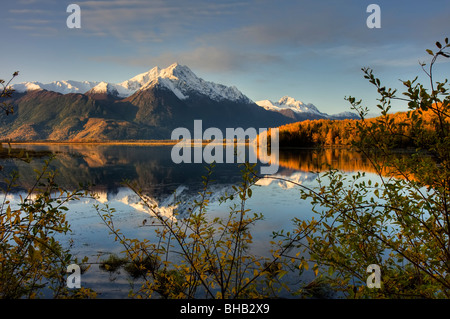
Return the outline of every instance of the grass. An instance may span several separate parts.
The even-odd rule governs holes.
[[[135,279],[145,275],[149,271],[155,271],[158,267],[159,264],[156,259],[151,256],[147,256],[142,260],[135,261],[131,261],[126,257],[120,257],[115,254],[111,254],[106,260],[102,261],[99,267],[105,271],[111,272],[115,272],[122,268],[132,277]]]

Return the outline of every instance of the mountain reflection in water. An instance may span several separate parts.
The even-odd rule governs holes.
[[[174,164],[170,156],[171,146],[139,146],[135,145],[59,144],[42,145],[36,144],[16,145],[29,150],[48,150],[55,154],[56,158],[51,162],[51,167],[58,170],[57,182],[62,188],[73,189],[80,183],[88,183],[93,185],[93,190],[101,192],[114,193],[121,187],[124,180],[137,184],[143,190],[155,195],[171,193],[181,185],[192,186],[201,183],[201,176],[206,174],[206,163],[198,164]],[[281,149],[279,155],[279,169],[276,175],[286,178],[299,173],[312,177],[311,171],[326,171],[329,167],[347,172],[363,171],[368,172],[372,171],[370,163],[359,153],[345,149],[328,149],[320,150],[298,149]],[[20,187],[25,189],[33,185],[35,174],[32,170],[42,168],[43,160],[36,159],[29,164],[14,160],[8,160],[1,162],[4,168],[3,175],[12,170],[19,171],[21,178]],[[215,184],[232,184],[240,181],[240,167],[236,164],[216,164],[214,171]],[[256,167],[256,172],[259,172],[259,162]]]
[[[174,209],[180,214],[189,211],[194,199],[199,199],[199,192],[203,189],[202,176],[206,174],[205,164],[174,164],[170,158],[171,146],[105,145],[64,145],[60,144],[44,145],[20,145],[20,147],[36,150],[49,150],[56,155],[51,164],[51,168],[58,170],[57,181],[60,187],[69,190],[74,189],[80,182],[93,184],[92,189],[98,196],[97,200],[85,199],[71,203],[67,215],[72,231],[69,236],[74,254],[78,256],[88,256],[91,262],[103,260],[111,253],[120,253],[124,248],[115,242],[93,208],[95,204],[107,204],[116,210],[114,217],[116,226],[130,238],[153,239],[154,233],[153,228],[143,227],[143,220],[148,218],[149,210],[132,190],[121,183],[125,180],[137,185],[163,215],[168,217],[173,216]],[[308,218],[312,216],[311,205],[301,200],[297,184],[314,185],[317,171],[326,171],[329,167],[342,170],[348,173],[359,171],[370,171],[369,163],[358,153],[343,149],[307,150],[282,150],[279,155],[279,170],[275,176],[281,179],[266,178],[260,179],[254,188],[252,198],[246,203],[246,207],[255,213],[262,213],[265,218],[254,227],[252,234],[254,242],[251,250],[256,254],[263,255],[267,253],[267,249],[273,231],[290,230],[293,226],[292,219],[296,217]],[[241,167],[236,164],[217,164],[214,169],[209,191],[212,192],[208,212],[211,218],[228,215],[231,203],[221,204],[216,200],[226,192],[232,193],[232,186],[241,181]],[[116,275],[111,282],[111,276],[94,267],[83,275],[83,284],[101,292],[101,297],[110,298],[125,298],[129,290],[129,277]],[[3,169],[0,173],[5,177],[11,170],[17,170],[21,176],[17,189],[9,195],[11,203],[18,202],[20,195],[34,184],[36,174],[33,169],[42,169],[44,158],[36,158],[30,163],[10,159],[0,161]],[[255,172],[259,172],[259,163]]]
[[[15,146],[36,151],[50,151],[56,156],[51,163],[51,168],[58,171],[56,181],[61,188],[69,190],[75,189],[80,183],[92,185],[90,189],[97,194],[101,203],[107,203],[109,199],[117,197],[119,192],[125,188],[123,182],[127,181],[143,191],[159,207],[174,205],[175,200],[181,201],[180,212],[188,202],[192,202],[202,189],[202,176],[207,175],[206,163],[198,164],[175,164],[171,159],[171,146],[84,144],[25,144]],[[317,176],[314,172],[326,171],[330,168],[339,169],[345,172],[370,171],[370,163],[359,153],[345,149],[327,149],[321,150],[299,149],[281,149],[279,154],[278,173],[271,177],[281,177],[280,180],[269,178],[258,181],[257,185],[266,186],[275,182],[282,188],[292,188],[296,185],[287,181],[292,181],[298,184],[314,181]],[[215,164],[210,186],[216,198],[232,190],[232,186],[240,182],[242,165],[234,164]],[[43,159],[34,159],[30,164],[17,160],[3,160],[1,164],[4,168],[1,174],[5,175],[16,169],[21,177],[16,192],[23,191],[32,187],[35,182],[36,170],[42,169]],[[127,192],[127,198],[122,197],[121,202],[127,202],[136,209],[144,210],[136,194]],[[261,163],[258,162],[255,169],[258,174]]]

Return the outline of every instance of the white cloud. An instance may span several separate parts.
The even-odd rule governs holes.
[[[81,1],[77,3],[81,6],[84,31],[93,34],[107,34],[125,42],[159,42],[183,36],[186,37],[192,30],[192,34],[202,32],[202,25],[206,33],[209,26],[214,23],[217,17],[221,17],[235,13],[244,3],[233,1],[229,2],[196,0],[192,1],[164,1],[158,0],[154,1],[132,0],[128,1],[122,0],[115,0],[111,1]]]

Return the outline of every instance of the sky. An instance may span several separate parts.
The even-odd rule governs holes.
[[[371,67],[384,85],[404,91],[401,81],[418,77],[424,84],[429,83],[418,62],[431,62],[425,49],[435,49],[435,42],[450,36],[450,0],[421,1],[385,0],[277,0],[106,0],[102,1],[24,0],[8,1],[0,0],[0,27],[2,35],[0,66],[0,78],[8,79],[15,70],[20,72],[14,83],[37,81],[45,83],[58,80],[82,80],[118,83],[158,66],[164,68],[175,62],[188,66],[198,76],[206,80],[236,87],[254,101],[269,99],[275,101],[287,95],[306,103],[312,103],[323,112],[332,114],[351,110],[345,97],[352,96],[363,100],[364,105],[375,111],[377,94],[373,86],[364,79],[361,67]],[[67,28],[67,19],[71,14],[66,8],[72,3],[80,6],[81,28]],[[380,6],[380,28],[368,28],[366,21],[372,13],[366,11],[370,3]],[[435,80],[444,80],[450,73],[450,61],[439,60],[435,67]],[[406,105],[394,104],[393,110],[406,110]]]

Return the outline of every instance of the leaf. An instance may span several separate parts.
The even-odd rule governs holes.
[[[431,55],[434,56],[433,50],[432,52],[430,49],[427,49],[426,52]]]
[[[441,46],[440,42],[436,42],[436,46],[440,49],[442,48],[442,44]]]
[[[333,267],[331,265],[328,270],[329,277],[330,276],[332,276],[333,275],[335,271]]]
[[[299,268],[303,268],[302,267],[306,270],[310,269],[309,268],[309,266],[306,260],[303,259],[301,262],[301,265],[300,263]]]
[[[23,241],[18,237],[17,236],[13,236],[14,241],[20,246],[23,245]]]
[[[11,215],[11,208],[8,204],[7,210],[6,208],[6,213],[7,219],[10,219]]]

